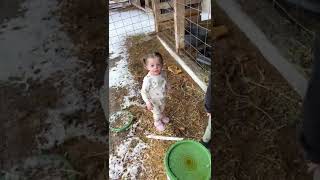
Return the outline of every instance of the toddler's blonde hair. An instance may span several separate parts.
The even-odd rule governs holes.
[[[158,52],[154,52],[152,53],[151,53],[145,56],[146,57],[142,59],[143,65],[146,66],[147,64],[148,59],[153,58],[158,59],[163,66],[163,60],[162,55]]]

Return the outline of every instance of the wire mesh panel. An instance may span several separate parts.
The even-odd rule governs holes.
[[[204,11],[203,7],[203,1],[199,0],[186,0],[177,2],[177,7],[180,6],[179,8],[183,8],[183,13],[177,13],[175,9],[173,0],[160,0],[159,9],[160,9],[159,22],[159,35],[169,44],[173,46],[177,43],[175,37],[176,30],[174,26],[175,26],[175,20],[174,15],[176,12],[177,19],[184,21],[183,26],[183,46],[178,50],[182,53],[186,55],[197,63],[201,67],[206,70],[209,70],[211,62],[212,52],[211,19],[211,8],[206,8],[206,11]]]
[[[132,5],[132,3],[128,3],[120,2],[116,8],[109,6],[109,51],[117,49],[124,44],[125,40],[127,37],[141,34],[148,33],[155,31],[154,18],[151,10],[147,8],[144,9],[138,6]]]

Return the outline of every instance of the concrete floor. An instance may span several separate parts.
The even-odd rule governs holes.
[[[69,151],[76,152],[82,151],[95,152],[104,151],[107,143],[104,133],[106,128],[98,124],[103,115],[98,96],[98,90],[90,85],[96,80],[92,74],[94,70],[90,61],[80,60],[74,53],[75,45],[63,30],[58,16],[53,13],[60,8],[58,2],[54,0],[38,0],[22,1],[18,0],[10,1],[0,1],[0,89],[0,118],[1,138],[0,169],[10,173],[14,173],[29,178],[21,171],[16,172],[13,168],[29,157],[56,152],[60,149],[65,152]],[[31,166],[24,170],[31,170]]]

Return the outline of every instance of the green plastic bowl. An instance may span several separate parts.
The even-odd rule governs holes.
[[[170,180],[211,180],[211,155],[207,148],[198,142],[191,140],[184,140],[176,143],[171,146],[167,152],[164,161],[167,175]]]
[[[118,128],[114,128],[110,126],[111,127],[109,127],[112,132],[117,132],[115,133],[122,132],[128,130],[131,125],[132,125],[134,116],[133,116],[131,112],[127,111],[121,111],[127,113],[128,113],[128,119],[127,123],[122,126],[123,127]]]

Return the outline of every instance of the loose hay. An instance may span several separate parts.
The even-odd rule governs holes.
[[[128,60],[130,73],[133,75],[135,80],[139,83],[139,87],[141,87],[143,78],[147,73],[147,72],[143,67],[141,59],[148,53],[156,51],[160,52],[163,56],[165,62],[164,69],[168,75],[168,80],[171,85],[171,92],[169,92],[165,109],[165,114],[171,119],[164,132],[157,132],[153,124],[152,112],[137,106],[131,106],[128,110],[136,116],[140,123],[135,134],[136,135],[150,146],[144,153],[144,164],[147,172],[140,178],[149,179],[166,179],[166,174],[164,168],[164,159],[167,149],[175,142],[148,139],[144,136],[149,133],[166,136],[170,136],[181,137],[189,139],[200,140],[204,132],[207,122],[207,118],[204,106],[204,93],[184,71],[179,72],[179,67],[157,39],[155,35],[150,35],[143,38],[134,37],[127,39],[126,45],[127,45],[129,56]],[[167,67],[177,67],[174,72],[169,71]]]

